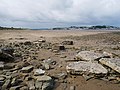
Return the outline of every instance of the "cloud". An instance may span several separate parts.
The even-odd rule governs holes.
[[[61,26],[78,25],[89,25],[102,24],[115,25],[119,25],[120,21],[120,1],[118,0],[0,0],[0,25],[7,26],[26,27],[34,28],[47,27]]]

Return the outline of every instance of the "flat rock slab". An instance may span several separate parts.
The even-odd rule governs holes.
[[[38,80],[36,81],[43,82],[48,82],[52,80],[53,79],[49,76],[45,75],[41,76],[38,76],[34,77]]]
[[[90,61],[98,60],[103,57],[107,57],[105,54],[97,53],[93,51],[83,51],[79,52],[76,56],[76,58],[81,60]]]
[[[24,73],[28,73],[33,70],[34,67],[32,66],[26,66],[28,67],[24,67],[20,70]]]
[[[101,65],[97,63],[88,62],[82,61],[78,61],[80,62],[74,62],[68,63],[70,64],[66,66],[67,72],[71,73],[72,74],[87,74],[85,73],[94,74],[107,74],[108,70],[107,72],[107,69],[106,69]]]
[[[103,58],[99,60],[101,61],[100,62],[105,65],[111,68],[117,72],[120,73],[120,59],[108,58]]]
[[[34,71],[34,75],[41,75],[45,74],[45,71],[41,69],[35,69]]]

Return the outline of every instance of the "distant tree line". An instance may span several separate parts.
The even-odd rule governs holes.
[[[97,25],[99,26],[92,26],[88,28],[91,29],[109,29],[116,28],[118,27],[110,26],[104,26],[106,25],[101,26]]]
[[[26,28],[20,28],[8,27],[1,27],[0,25],[0,30],[22,30]]]
[[[77,29],[83,29],[87,30],[91,29],[95,30],[100,29],[120,29],[120,27],[110,26],[102,25],[98,25],[96,26],[79,26],[81,27],[73,26],[69,27],[65,28],[67,27],[63,28],[53,28],[53,30],[64,30],[62,29],[66,30]]]

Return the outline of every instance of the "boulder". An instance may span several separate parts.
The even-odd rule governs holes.
[[[85,73],[94,74],[107,74],[108,71],[101,65],[97,63],[88,62],[80,61],[78,62],[73,62],[69,63],[66,67],[68,73],[75,74],[87,74]]]
[[[1,49],[3,53],[6,53],[12,55],[14,53],[14,49],[10,47],[5,47],[7,48],[3,48]]]
[[[8,62],[14,59],[14,58],[11,54],[7,53],[6,53],[0,49],[0,61]]]
[[[81,60],[90,61],[99,60],[100,58],[107,57],[105,54],[97,53],[93,51],[83,51],[79,52],[76,56],[76,58]]]
[[[103,58],[99,60],[100,62],[101,63],[109,67],[115,71],[119,73],[120,73],[120,59],[110,58]]]
[[[26,66],[28,67],[24,67],[20,70],[24,73],[28,73],[32,71],[34,67],[32,66]]]

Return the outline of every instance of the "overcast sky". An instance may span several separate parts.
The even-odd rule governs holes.
[[[120,26],[120,0],[0,0],[0,26],[26,27],[31,28],[35,28],[54,27],[68,26],[75,25],[79,26],[84,25],[111,25]]]

